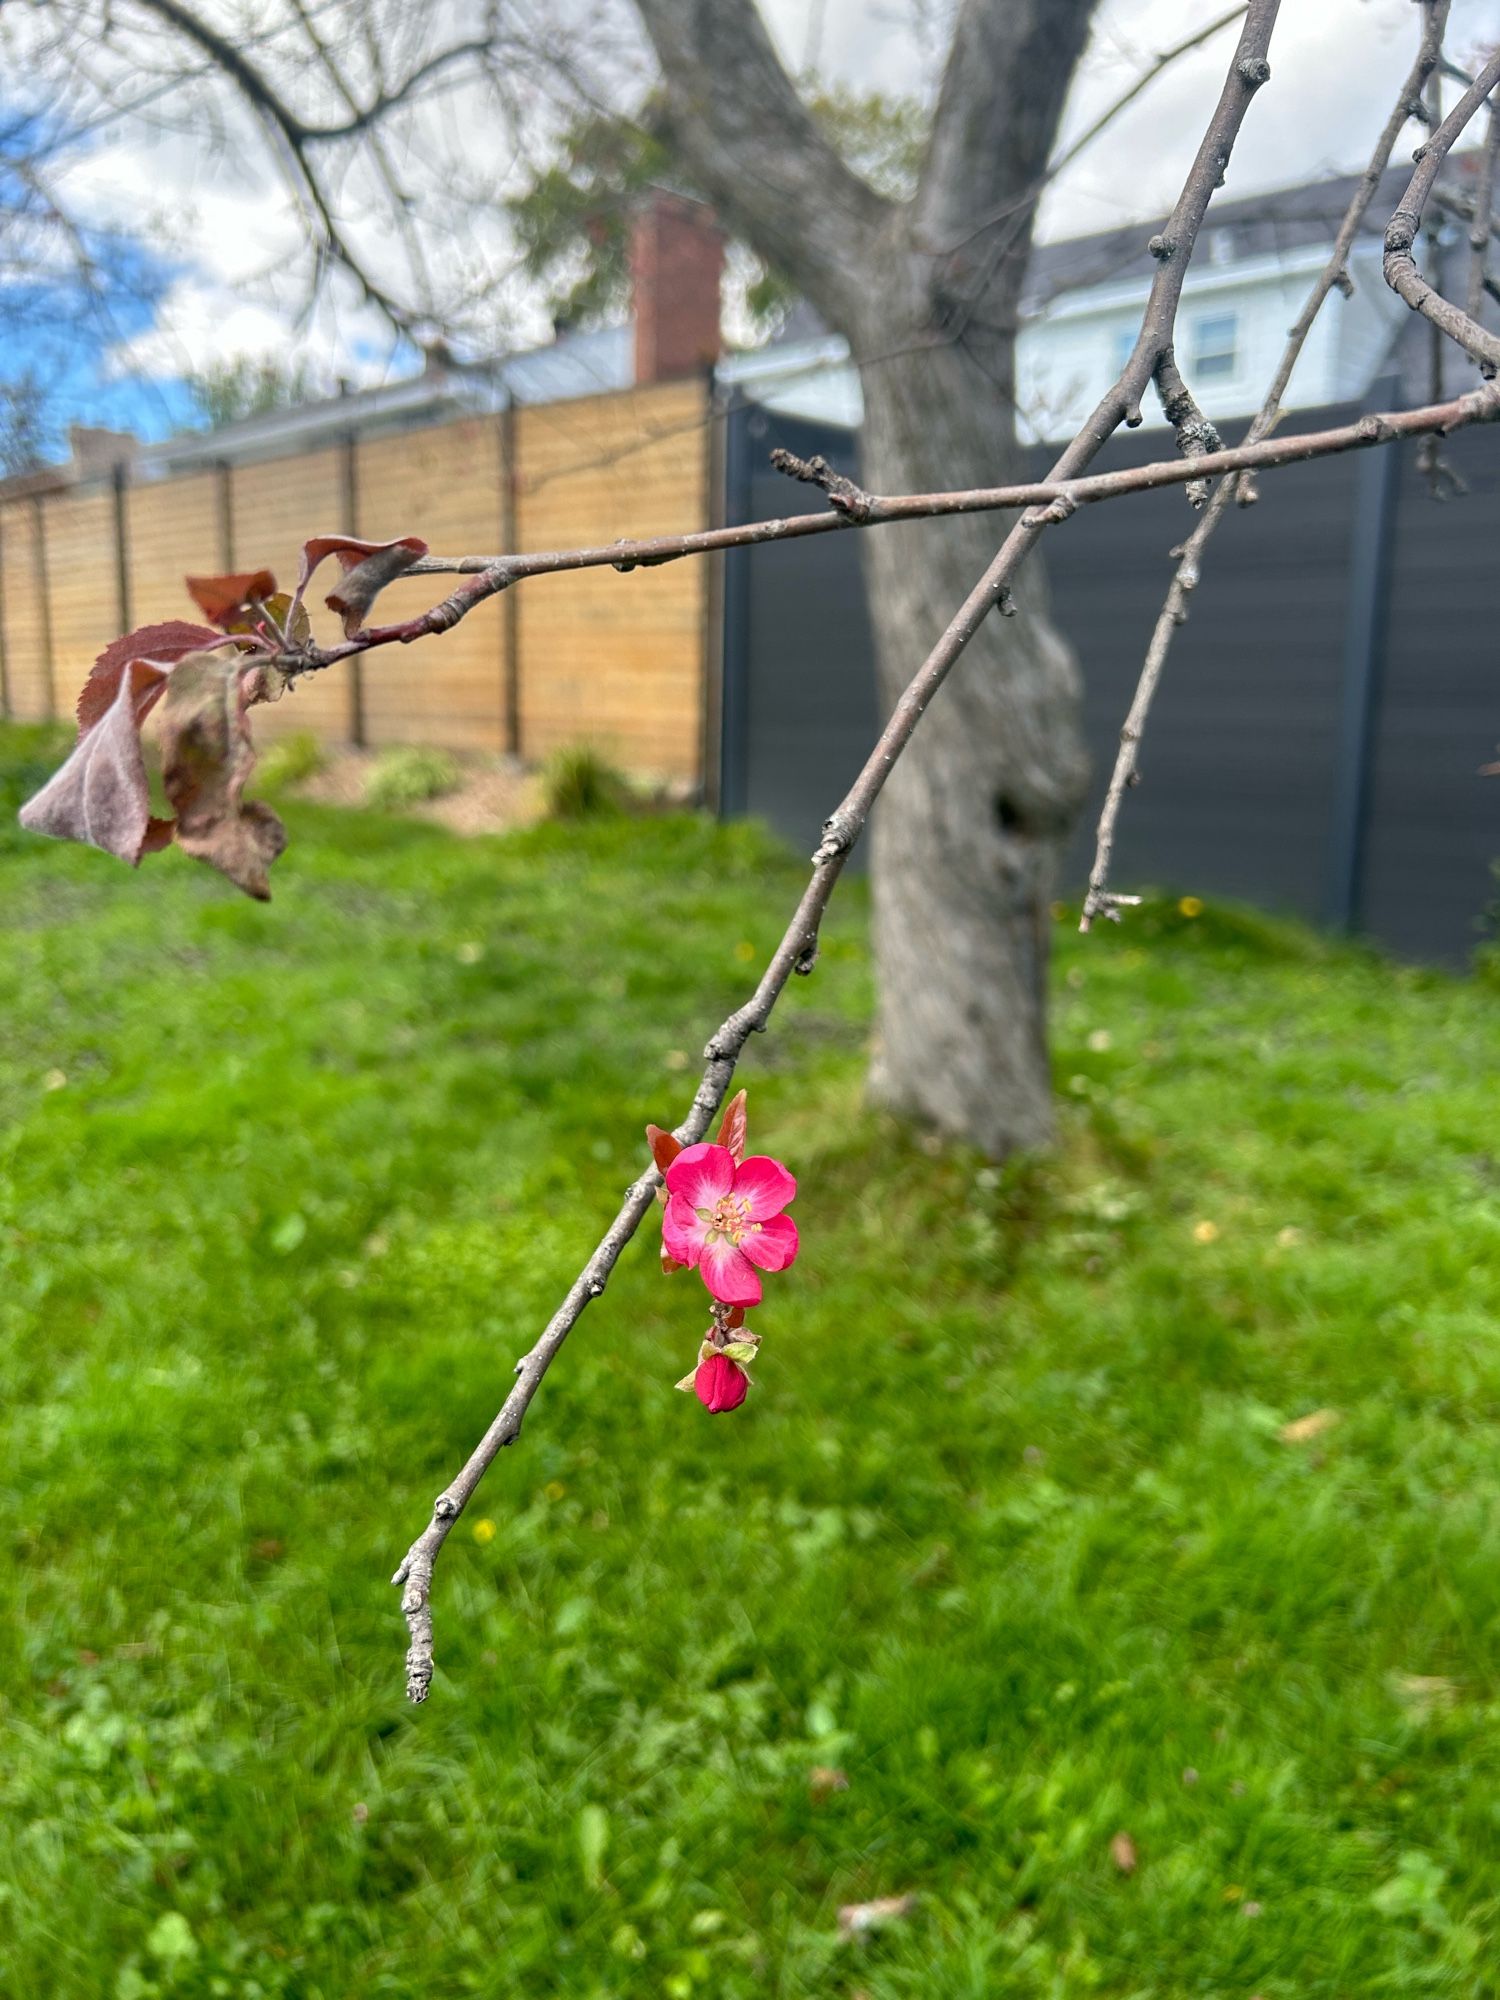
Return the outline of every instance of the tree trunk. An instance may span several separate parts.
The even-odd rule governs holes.
[[[726,220],[847,336],[865,385],[864,481],[887,493],[1007,482],[1021,473],[1014,423],[1014,327],[1030,246],[1033,205],[1096,0],[960,0],[925,160],[910,202],[884,199],[837,154],[779,61],[753,0],[636,0],[662,67],[669,137]],[[1051,1129],[1046,1032],[1047,936],[1061,850],[1085,780],[1073,661],[1048,622],[1044,578],[1034,558],[1023,571],[1014,619],[992,618],[964,653],[921,721],[876,807],[872,860],[880,1002],[873,1092],[882,1101],[996,1157],[1047,1142]],[[888,709],[988,565],[1005,527],[977,516],[873,529],[862,536],[883,700]]]
[[[1052,1131],[1046,1022],[1049,938],[1062,849],[1081,801],[1087,774],[1078,721],[1078,678],[1071,654],[1050,623],[1043,570],[1034,555],[1017,580],[1014,617],[992,616],[950,673],[888,781],[873,818],[872,876],[879,1007],[871,1090],[876,1100],[997,1157],[1047,1143]],[[857,352],[879,357],[864,366],[863,479],[872,491],[895,492],[1003,483],[1026,477],[1009,404],[1009,345],[986,342],[985,371],[964,345],[911,347],[911,328],[864,324],[852,331]],[[890,707],[991,559],[1009,524],[1003,517],[964,516],[869,530],[861,543],[871,605],[883,713]]]

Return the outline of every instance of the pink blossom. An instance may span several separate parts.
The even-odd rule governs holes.
[[[700,1363],[693,1378],[694,1391],[699,1400],[710,1413],[719,1413],[734,1409],[744,1401],[750,1381],[743,1368],[723,1353],[714,1353]]]
[[[796,1225],[782,1213],[796,1194],[796,1180],[780,1162],[766,1156],[753,1156],[737,1163],[728,1147],[701,1142],[681,1151],[664,1172],[669,1198],[663,1221],[663,1245],[680,1264],[698,1268],[708,1291],[722,1303],[747,1307],[760,1304],[763,1289],[755,1268],[775,1272],[790,1266],[799,1251]]]

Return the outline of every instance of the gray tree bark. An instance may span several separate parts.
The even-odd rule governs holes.
[[[885,201],[840,160],[799,101],[750,0],[636,0],[663,69],[673,139],[730,226],[794,280],[858,358],[864,392],[863,480],[874,491],[894,492],[1006,482],[1024,477],[1014,418],[1014,343],[1031,233],[1029,196],[1043,173],[1095,0],[966,0],[960,10],[921,183],[912,202]],[[877,1100],[997,1157],[1046,1143],[1052,1132],[1046,1021],[1048,941],[1061,852],[1086,783],[1074,661],[1049,620],[1044,575],[1033,560],[1014,618],[993,618],[959,663],[890,778],[874,817],[872,864],[880,1019],[870,1087]],[[994,554],[997,529],[979,516],[882,528],[861,537],[875,627],[881,695],[888,709]]]

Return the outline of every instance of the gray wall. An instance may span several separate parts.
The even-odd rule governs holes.
[[[1500,853],[1500,780],[1477,776],[1500,739],[1500,431],[1475,428],[1444,443],[1444,454],[1469,487],[1463,497],[1435,503],[1409,444],[1333,457],[1265,475],[1260,503],[1225,520],[1209,548],[1188,624],[1179,631],[1143,749],[1142,780],[1123,807],[1113,880],[1121,890],[1149,886],[1239,898],[1369,934],[1401,956],[1460,963],[1472,952],[1486,907],[1500,895],[1489,865]],[[806,851],[867,752],[878,720],[857,534],[737,551],[726,559],[722,809],[763,816]],[[1179,488],[1080,511],[1045,543],[1055,617],[1080,654],[1095,782],[1069,867],[1072,891],[1086,879],[1092,832],[1119,729],[1172,568],[1167,552],[1194,520]],[[734,413],[726,457],[726,518],[773,518],[813,497],[769,469],[773,443],[856,470],[852,435],[747,407]],[[1118,439],[1107,463],[1146,462],[1167,449],[1161,432]],[[1298,411],[1295,423],[1310,430],[1345,419],[1349,411]]]

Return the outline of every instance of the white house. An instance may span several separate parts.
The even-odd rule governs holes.
[[[1177,323],[1177,356],[1198,403],[1215,420],[1248,419],[1259,406],[1285,345],[1287,332],[1330,252],[1356,183],[1343,177],[1217,205],[1186,276]],[[1115,231],[1037,246],[1028,279],[1017,351],[1017,406],[1022,433],[1031,441],[1071,437],[1120,370],[1134,343],[1154,270],[1146,245],[1162,224],[1148,222]],[[1380,378],[1415,365],[1405,337],[1412,316],[1382,281],[1380,234],[1410,174],[1399,167],[1385,177],[1349,259],[1353,294],[1332,293],[1311,331],[1283,401],[1288,409],[1359,401]],[[793,336],[753,352],[723,358],[719,380],[738,384],[755,400],[783,413],[853,426],[861,416],[859,381],[841,337],[794,327]],[[1145,423],[1163,424],[1159,404],[1147,398]],[[1462,244],[1460,225],[1446,222],[1447,241]]]

